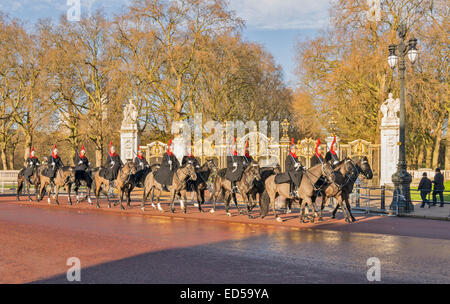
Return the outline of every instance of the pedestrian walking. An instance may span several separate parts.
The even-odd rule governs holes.
[[[425,204],[429,204],[428,205],[430,209],[431,205],[427,199],[427,195],[431,192],[432,186],[432,181],[427,177],[427,173],[425,172],[424,171],[423,176],[419,184],[418,189],[420,191],[420,195],[422,200],[422,204],[421,204],[420,208],[424,208]]]
[[[444,183],[444,176],[441,174],[440,169],[441,168],[436,168],[436,173],[433,182],[434,186],[432,195],[433,197],[433,206],[437,205],[436,204],[436,195],[439,194],[440,202],[440,207],[442,207],[444,206],[443,191],[445,190]]]

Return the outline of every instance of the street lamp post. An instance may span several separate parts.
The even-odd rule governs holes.
[[[418,58],[418,52],[416,48],[417,39],[413,38],[409,39],[407,46],[405,43],[405,38],[407,30],[405,25],[401,24],[397,30],[400,41],[398,45],[392,44],[389,47],[388,65],[394,70],[398,63],[400,86],[400,120],[399,145],[399,158],[397,166],[397,171],[392,176],[392,182],[394,183],[395,187],[393,200],[390,206],[390,209],[401,213],[414,211],[414,207],[411,202],[410,189],[410,184],[412,180],[411,175],[407,172],[407,168],[405,144],[405,127],[406,123],[405,98],[405,78],[406,62],[405,57],[406,55],[413,65]],[[396,55],[396,51],[398,51],[398,56]]]

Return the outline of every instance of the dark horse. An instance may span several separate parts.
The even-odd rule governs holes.
[[[25,187],[29,200],[32,201],[32,199],[30,193],[30,183],[29,183],[24,175],[26,168],[24,168],[19,171],[17,178],[17,201],[20,201],[20,194],[24,188]],[[34,168],[32,176],[30,178],[31,184],[34,185],[35,189],[35,200],[38,200],[38,194],[40,186],[40,173],[41,167],[38,165]]]
[[[85,186],[87,190],[87,197],[89,204],[93,204],[92,203],[90,195],[91,191],[93,188],[93,184],[92,171],[89,169],[85,171],[76,171],[75,174],[74,190],[76,195],[76,200],[78,204],[80,202],[79,191],[79,187],[81,186]]]
[[[212,173],[216,174],[218,170],[217,166],[212,159],[208,159],[200,168],[196,170],[197,178],[196,180],[187,180],[186,192],[195,192],[197,196],[197,201],[198,207],[200,212],[203,212],[201,206],[205,201],[205,192],[208,187],[207,182],[211,174]]]
[[[159,164],[155,164],[142,170],[137,171],[135,174],[131,174],[126,186],[125,189],[126,194],[127,198],[127,205],[129,208],[131,201],[131,193],[134,188],[144,188],[145,186],[145,180],[148,174],[152,172],[155,172],[160,166]]]
[[[359,175],[363,175],[367,179],[373,179],[373,173],[367,158],[366,156],[360,156],[355,160],[351,158],[347,158],[341,161],[335,166],[335,170],[339,171],[344,177],[344,182],[342,186],[342,192],[340,193],[341,197],[340,200],[345,202],[345,206],[341,206],[341,204],[337,204],[335,208],[332,213],[332,218],[335,218],[335,215],[340,206],[343,210],[346,221],[349,222],[348,216],[349,215],[353,223],[355,219],[351,212],[351,207],[349,201],[349,195],[352,193],[354,185]],[[322,219],[322,213],[328,196],[325,192],[325,195],[323,194],[321,207],[319,215],[319,219]]]
[[[216,207],[216,203],[219,196],[220,195],[225,198],[225,210],[227,215],[231,217],[231,213],[229,211],[229,205],[231,196],[240,214],[247,214],[249,218],[252,218],[251,213],[250,215],[251,208],[249,207],[253,205],[253,199],[251,195],[251,191],[253,188],[255,180],[257,181],[261,180],[259,164],[253,160],[250,164],[248,164],[244,172],[240,181],[236,182],[236,185],[246,205],[247,209],[245,213],[241,211],[237,202],[236,194],[232,192],[232,187],[231,182],[224,177],[223,170],[221,170],[222,172],[216,175],[214,182],[214,190],[212,195],[213,201],[213,206],[210,212],[214,214]]]

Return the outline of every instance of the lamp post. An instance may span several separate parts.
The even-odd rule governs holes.
[[[405,144],[405,120],[406,116],[405,107],[405,77],[406,63],[405,56],[407,56],[411,63],[414,64],[418,56],[418,52],[416,48],[417,39],[413,38],[409,39],[407,46],[405,43],[405,38],[407,30],[405,25],[401,24],[397,30],[400,41],[398,45],[392,44],[389,47],[388,65],[394,70],[398,63],[400,86],[400,117],[399,148],[399,158],[397,166],[397,171],[392,176],[392,182],[394,183],[395,187],[393,200],[389,209],[400,212],[410,212],[414,210],[414,207],[411,202],[410,191],[410,184],[412,180],[411,175],[407,172],[407,168]],[[398,55],[397,57],[396,51],[398,51]]]

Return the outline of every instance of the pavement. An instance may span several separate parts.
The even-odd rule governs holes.
[[[291,214],[282,214],[283,223],[276,222],[273,217],[250,219],[246,216],[240,215],[232,207],[232,216],[228,217],[221,206],[215,214],[201,213],[191,204],[186,214],[181,213],[177,204],[177,213],[161,212],[148,208],[144,213],[140,210],[138,201],[134,200],[130,208],[123,211],[117,207],[107,208],[104,199],[100,210],[84,202],[70,206],[62,198],[61,205],[23,201],[17,203],[13,197],[0,197],[0,283],[66,283],[67,259],[75,256],[81,260],[81,283],[367,283],[367,260],[371,257],[379,258],[381,265],[381,283],[450,283],[450,223],[445,221],[432,221],[423,219],[379,216],[357,215],[357,222],[347,224],[339,213],[337,219],[330,219],[327,212],[324,222],[303,224],[298,221],[298,209]],[[204,211],[209,211],[210,204],[205,204]],[[168,205],[164,201],[163,208],[168,211]]]
[[[421,204],[422,203],[415,203],[414,206],[414,212],[409,213],[407,216],[430,219],[445,220],[450,220],[450,204],[444,204],[444,206],[439,208],[440,204],[441,203],[438,203],[434,206],[429,207],[428,205],[425,205],[424,208],[420,208]]]

